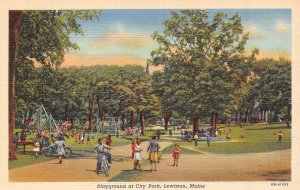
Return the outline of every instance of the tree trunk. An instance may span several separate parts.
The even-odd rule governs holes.
[[[122,127],[121,128],[124,132],[125,128],[125,113],[123,112],[121,116]]]
[[[218,114],[216,112],[214,115],[214,128],[217,128]]]
[[[141,133],[143,136],[144,132],[144,111],[141,111],[140,116],[141,129]]]
[[[69,119],[69,114],[68,105],[65,109],[65,121],[68,121]]]
[[[210,126],[212,126],[213,128],[214,124],[214,114],[215,113],[211,112],[211,117]]]
[[[74,116],[72,116],[71,119],[71,129],[75,128],[74,127]]]
[[[244,122],[247,123],[248,123],[248,118],[249,108],[247,108],[245,114]]]
[[[269,110],[269,123],[272,124],[272,112],[273,111]]]
[[[199,116],[196,116],[193,120],[193,138],[194,136],[197,132],[199,128]]]
[[[94,95],[91,96],[93,96],[92,99],[89,95],[88,97],[89,105],[89,118],[88,116],[89,125],[88,129],[91,130],[92,129],[92,125],[93,113],[93,109]]]
[[[97,100],[98,114],[98,118],[101,118],[100,105],[100,99],[98,95],[97,97],[96,101]]]
[[[14,103],[15,89],[15,82],[16,62],[16,58],[18,41],[21,23],[22,17],[22,12],[20,11],[9,11],[9,159],[12,160],[17,160],[17,156],[16,152],[14,148],[14,138],[15,116],[15,107]]]
[[[168,124],[170,117],[171,113],[170,115],[170,112],[165,112],[164,115],[164,126],[166,131],[168,128]]]
[[[238,112],[236,110],[235,119],[235,123],[237,126],[238,122]]]
[[[239,124],[242,125],[242,111],[240,111],[239,120]]]
[[[130,122],[131,128],[133,128],[134,122],[134,113],[135,112],[131,111],[131,121]]]
[[[287,125],[287,128],[290,128],[289,119],[288,120],[288,115],[285,116],[285,121]]]
[[[248,117],[248,121],[251,125],[252,111],[253,113],[253,108],[252,105],[249,111]]]

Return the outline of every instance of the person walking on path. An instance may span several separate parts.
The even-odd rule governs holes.
[[[279,131],[278,135],[278,139],[277,143],[281,143],[282,141],[283,136],[282,131]]]
[[[65,152],[64,147],[66,146],[65,142],[61,136],[59,136],[57,142],[56,140],[55,145],[57,148],[58,157],[59,161],[59,164],[62,164],[62,156],[66,155],[65,154]]]
[[[97,171],[98,164],[100,169],[101,167],[101,165],[102,157],[106,154],[104,150],[106,148],[107,150],[112,148],[111,147],[107,145],[102,143],[102,138],[98,138],[98,143],[94,149],[95,152],[98,153],[97,161],[96,170]],[[111,162],[111,154],[109,153],[107,153],[107,159],[110,164]]]
[[[156,141],[156,136],[154,135],[151,140],[147,149],[147,152],[149,152],[149,158],[151,166],[151,171],[157,171],[156,168],[156,164],[158,160],[158,152],[160,147],[157,140]]]
[[[173,154],[174,162],[173,166],[175,166],[175,163],[177,168],[178,166],[179,155],[180,153],[179,144],[177,143],[176,142],[175,147],[173,150]]]
[[[140,139],[137,139],[135,144],[134,157],[134,170],[136,170],[138,166],[138,170],[141,171],[140,161],[142,160],[142,156],[141,151],[142,153],[142,148],[140,147],[141,141]]]

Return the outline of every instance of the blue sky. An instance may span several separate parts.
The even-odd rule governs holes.
[[[67,56],[63,66],[76,65],[87,65],[104,64],[111,65],[136,64],[145,65],[146,59],[150,57],[150,52],[158,45],[151,39],[151,34],[155,31],[162,33],[163,29],[162,22],[170,17],[170,10],[103,10],[99,21],[80,22],[85,33],[84,36],[71,36],[72,41],[77,42],[80,47],[80,51],[72,52]],[[241,17],[245,31],[250,31],[250,37],[246,47],[249,51],[255,47],[260,49],[260,57],[271,57],[275,58],[279,56],[285,56],[290,58],[291,50],[291,11],[287,9],[208,9],[209,15],[212,16],[217,12],[223,11],[230,16],[237,12]]]

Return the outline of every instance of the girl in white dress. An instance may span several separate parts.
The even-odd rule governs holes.
[[[140,139],[137,139],[135,144],[134,157],[134,169],[136,170],[138,166],[138,169],[141,171],[140,161],[142,160],[142,156],[141,151],[142,153],[142,148],[140,147],[141,141]]]
[[[55,143],[56,147],[57,145],[57,150],[59,162],[59,164],[62,164],[62,158],[65,154],[64,146],[66,145],[65,142],[62,137],[58,137],[58,139]]]
[[[33,150],[35,153],[36,159],[38,157],[38,153],[40,150],[40,145],[38,140],[36,139],[34,143],[34,147]]]

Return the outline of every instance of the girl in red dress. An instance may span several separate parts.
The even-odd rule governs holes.
[[[132,151],[131,156],[132,160],[134,158],[135,146],[135,139],[132,139],[131,148]]]
[[[176,142],[175,147],[173,150],[173,154],[174,162],[173,166],[175,166],[175,162],[177,167],[178,166],[178,162],[180,151],[179,146]]]

